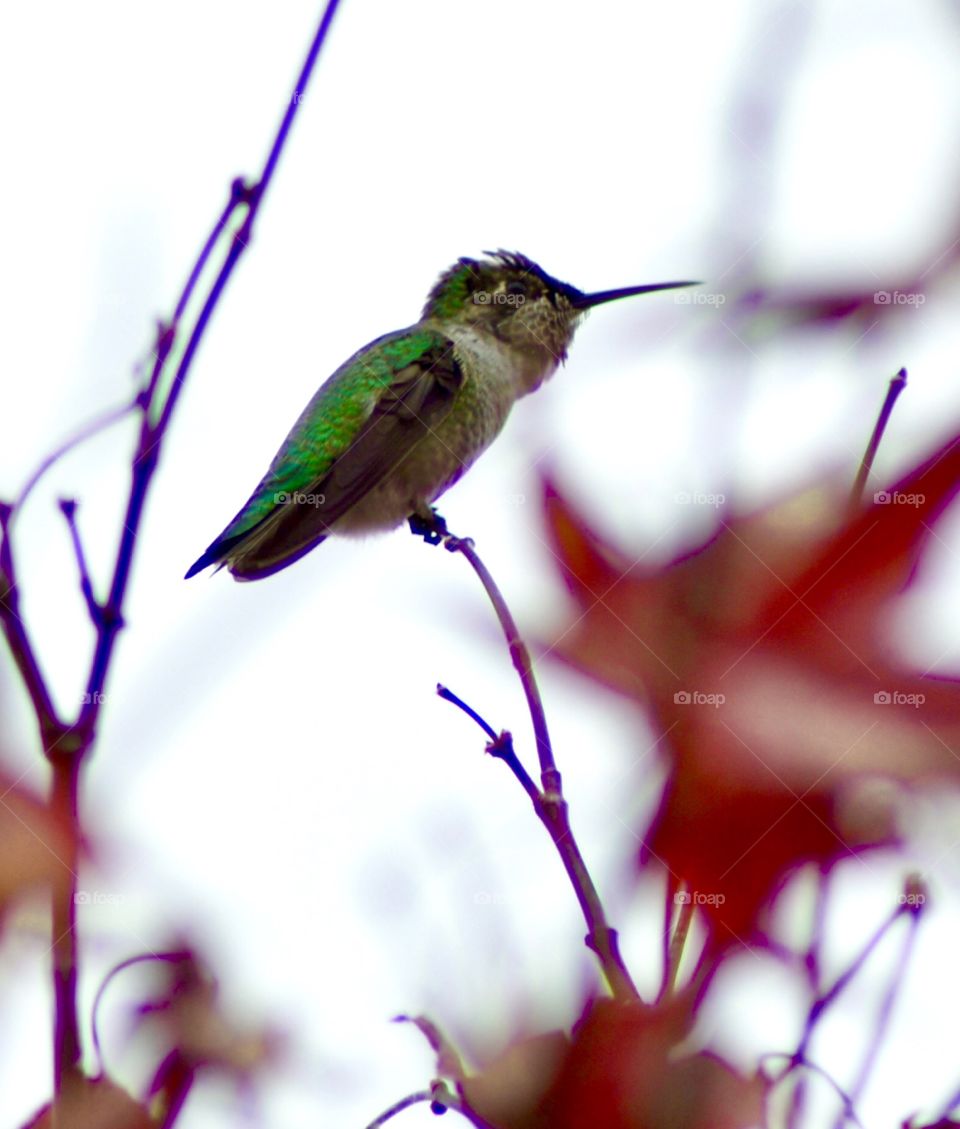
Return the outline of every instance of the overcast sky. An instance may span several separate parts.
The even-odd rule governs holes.
[[[99,863],[80,884],[111,899],[83,916],[85,1011],[106,968],[182,934],[201,945],[239,1017],[289,1030],[290,1065],[258,1094],[264,1125],[359,1125],[431,1077],[431,1055],[416,1032],[387,1023],[397,1012],[428,1012],[470,1053],[489,1051],[520,1019],[537,1028],[571,1023],[580,990],[595,977],[572,893],[515,780],[484,755],[481,732],[433,693],[441,680],[516,738],[519,755],[535,767],[523,699],[485,599],[465,562],[398,533],[361,542],[330,542],[264,584],[236,585],[226,573],[182,581],[183,572],[241,506],[314,388],[365,341],[414,321],[437,274],[459,256],[499,247],[521,251],[583,290],[700,277],[700,298],[651,295],[594,311],[551,384],[516,407],[504,435],[441,504],[453,530],[473,537],[532,642],[546,641],[567,613],[538,512],[538,470],[551,469],[596,524],[650,560],[665,559],[709,533],[715,510],[683,498],[719,494],[750,506],[832,467],[853,473],[889,377],[904,363],[911,375],[877,468],[889,477],[958,422],[956,288],[940,283],[886,327],[743,339],[726,315],[746,285],[887,291],[933,267],[956,209],[957,15],[947,3],[619,3],[344,0],[246,255],[206,336],[172,427],[147,513],[84,807]],[[158,318],[167,315],[235,175],[259,171],[313,31],[317,5],[170,0],[159,9],[119,3],[21,5],[3,16],[0,49],[3,242],[0,443],[0,497],[14,496],[32,467],[79,423],[129,396]],[[546,660],[538,669],[577,831],[643,991],[656,984],[657,919],[628,883],[635,831],[658,783],[639,765],[653,738],[629,707]],[[65,460],[37,491],[17,528],[25,607],[63,711],[77,708],[91,643],[56,497],[76,496],[92,569],[102,587],[113,555],[133,430],[120,425]],[[3,943],[0,1114],[5,1125],[24,1118],[49,1092],[37,915]],[[958,668],[957,521],[947,524],[926,592],[911,602],[910,648],[942,669]],[[886,1124],[930,1070],[929,1093],[952,1079],[918,1029],[918,1016],[949,1002],[918,982],[897,1043],[906,1091],[876,1090],[862,1109],[868,1129]],[[756,1032],[718,1016],[705,1037],[740,1061],[795,1040],[785,1004],[757,1014]],[[137,1086],[150,1062],[123,1047],[123,1005],[144,989],[134,974],[111,989],[105,1024],[108,1062],[128,1085]],[[43,785],[30,722],[5,655],[11,772]],[[233,1096],[213,1087],[192,1099],[183,1127],[239,1124]],[[865,935],[886,914],[900,869],[849,895]],[[947,858],[941,914],[957,914],[956,859]]]

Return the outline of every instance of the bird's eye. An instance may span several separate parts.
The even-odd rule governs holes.
[[[506,293],[509,295],[518,296],[526,294],[526,286],[524,282],[517,280],[508,283],[506,287]]]

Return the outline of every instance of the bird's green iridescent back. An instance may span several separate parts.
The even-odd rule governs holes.
[[[437,331],[413,327],[389,333],[369,343],[350,358],[322,385],[301,414],[267,472],[247,502],[220,537],[224,540],[250,530],[271,514],[278,504],[276,495],[307,492],[327,474],[336,459],[348,449],[384,391],[394,383],[396,375],[431,350],[450,347],[450,341]]]

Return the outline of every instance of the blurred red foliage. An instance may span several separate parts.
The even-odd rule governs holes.
[[[708,915],[713,945],[758,939],[760,912],[793,869],[811,860],[827,865],[894,838],[892,812],[897,790],[916,781],[941,777],[954,787],[960,780],[960,681],[922,676],[897,658],[887,627],[890,610],[915,575],[918,558],[933,526],[960,486],[960,438],[954,438],[852,517],[837,485],[825,483],[751,515],[721,512],[717,532],[707,544],[662,566],[650,567],[594,532],[550,481],[545,486],[550,542],[575,605],[575,617],[552,648],[570,664],[641,704],[669,760],[670,778],[652,828],[641,828],[640,864],[658,861]]]

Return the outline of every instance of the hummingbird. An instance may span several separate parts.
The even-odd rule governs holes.
[[[296,561],[330,536],[387,531],[408,521],[413,532],[436,544],[447,530],[432,504],[455,483],[499,434],[515,401],[539,388],[565,360],[575,332],[589,308],[620,298],[697,284],[689,281],[658,283],[587,293],[555,278],[523,254],[499,250],[479,259],[463,257],[442,273],[428,295],[419,322],[375,339],[343,363],[319,388],[294,425],[259,484],[239,512],[186,573],[188,579],[210,565],[226,566],[237,581],[265,579]]]

